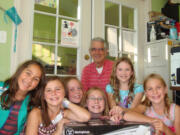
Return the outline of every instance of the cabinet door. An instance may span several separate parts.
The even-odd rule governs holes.
[[[164,42],[156,42],[158,43],[149,44],[146,48],[146,58],[145,62],[147,63],[145,63],[146,67],[151,67],[164,66],[168,65],[168,47],[166,43]]]

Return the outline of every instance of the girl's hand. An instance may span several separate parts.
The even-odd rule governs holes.
[[[117,115],[121,115],[123,111],[123,108],[119,106],[115,106],[110,110],[109,114],[110,116]]]
[[[156,119],[152,121],[152,123],[157,133],[157,131],[163,132],[167,130],[165,129],[169,128],[159,119]]]
[[[155,132],[155,135],[162,135],[162,134],[159,130]]]
[[[69,120],[64,118],[58,122],[56,132],[52,135],[62,135],[63,134],[63,130],[64,124],[69,122]]]
[[[110,120],[116,123],[119,123],[122,118],[122,115],[118,114],[116,114],[112,116],[111,115]]]

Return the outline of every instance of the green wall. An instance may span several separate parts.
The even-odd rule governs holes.
[[[9,78],[10,73],[10,69],[11,55],[10,56],[11,51],[12,35],[12,30],[13,26],[11,20],[7,17],[6,17],[8,22],[7,24],[5,23],[4,18],[4,13],[1,9],[0,11],[0,31],[6,31],[7,33],[7,39],[6,43],[0,43],[0,80],[5,80],[8,76]],[[13,6],[14,2],[13,0],[0,0],[0,6],[5,9],[8,9]]]
[[[151,3],[152,7],[152,11],[154,11],[161,12],[161,8],[164,7],[164,6],[167,2],[169,0],[154,0],[150,1],[153,3]]]
[[[161,12],[161,8],[164,7],[164,6],[167,2],[169,0],[151,0],[152,4],[151,2],[152,7],[152,11],[154,11]],[[180,5],[179,7],[179,23],[180,21]]]

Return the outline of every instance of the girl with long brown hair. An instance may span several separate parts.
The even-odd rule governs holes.
[[[115,109],[117,105],[118,106],[125,108],[133,108],[137,106],[141,101],[143,94],[143,90],[144,92],[142,85],[135,83],[135,73],[133,65],[130,59],[126,57],[122,57],[115,62],[111,76],[110,82],[111,83],[106,86],[106,91],[108,94],[108,99],[111,110],[114,106]]]
[[[1,82],[0,84],[3,92],[1,96],[0,97],[0,134],[3,135],[19,135],[23,128],[24,124],[26,121],[27,114],[28,112],[34,105],[38,104],[38,100],[35,100],[38,92],[41,87],[43,84],[45,76],[44,69],[42,65],[38,62],[33,60],[30,60],[25,62],[17,68],[16,72],[8,79],[4,82]]]
[[[90,119],[90,115],[88,111],[81,107],[72,103],[63,97],[65,97],[65,92],[64,85],[60,78],[56,76],[49,76],[51,77],[47,77],[44,88],[42,89],[40,94],[41,106],[33,109],[30,113],[28,117],[26,131],[26,135],[54,135],[58,135],[62,134],[63,126],[63,124],[69,120],[72,120],[80,122],[84,122],[89,120]]]

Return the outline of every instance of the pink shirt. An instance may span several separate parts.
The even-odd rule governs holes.
[[[108,83],[110,82],[110,78],[113,66],[113,62],[109,60],[105,60],[104,62],[103,69],[100,75],[96,70],[96,66],[94,62],[86,66],[83,70],[81,79],[83,87],[84,90],[88,90],[90,88],[95,86],[100,88],[104,90],[105,93],[105,88]]]
[[[146,110],[145,115],[153,118],[157,118],[162,120],[166,126],[168,126],[174,133],[175,131],[174,125],[175,115],[175,105],[173,102],[170,107],[170,114],[169,118],[165,115],[158,115],[154,110],[152,106]],[[163,135],[165,135],[164,132]]]

